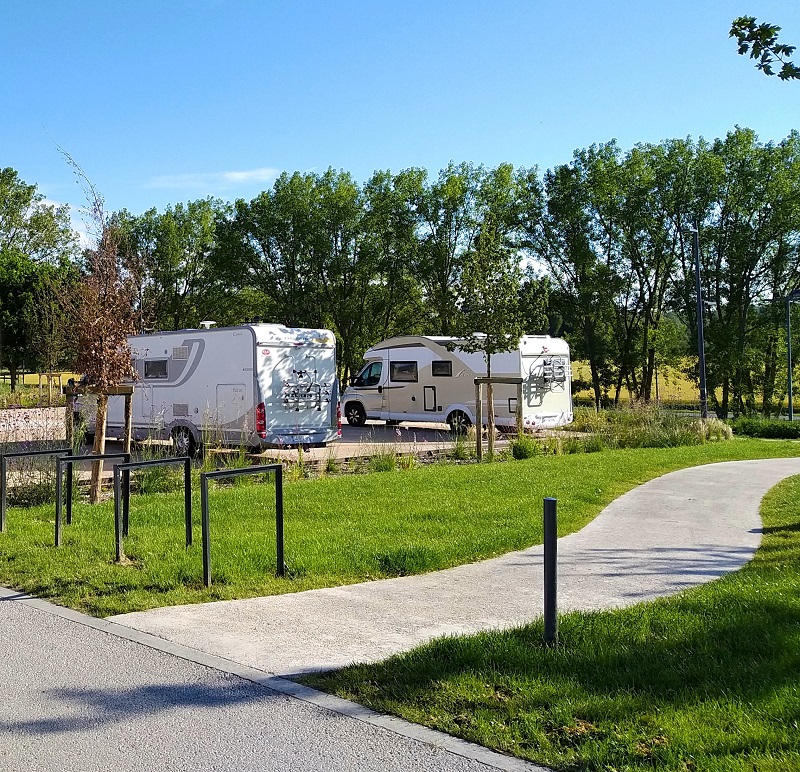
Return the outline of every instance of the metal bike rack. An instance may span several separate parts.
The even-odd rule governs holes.
[[[179,456],[170,458],[128,462],[116,466],[113,471],[114,475],[114,506],[115,526],[116,560],[120,561],[122,557],[122,538],[128,535],[129,523],[130,495],[130,472],[140,468],[178,464],[184,464],[184,506],[186,537],[186,546],[192,546],[192,528],[191,469],[191,459],[187,456]]]
[[[7,459],[12,458],[18,458],[42,456],[67,456],[73,452],[72,448],[16,452],[7,453],[0,456],[0,532],[4,532],[6,525],[7,495]]]
[[[203,580],[206,587],[211,587],[210,544],[210,528],[208,498],[208,480],[249,475],[271,472],[275,472],[276,502],[276,532],[277,574],[280,578],[285,576],[284,547],[284,524],[283,507],[282,464],[269,464],[259,466],[236,469],[224,469],[200,474],[201,497],[202,537],[203,567]]]
[[[71,524],[72,518],[73,464],[120,458],[126,462],[130,462],[130,453],[108,453],[110,454],[84,455],[69,455],[57,459],[56,515],[55,520],[55,546],[59,547],[61,543],[63,496],[62,486],[63,466],[67,467],[66,524]]]

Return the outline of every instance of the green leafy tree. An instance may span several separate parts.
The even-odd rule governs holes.
[[[487,374],[491,377],[491,355],[517,348],[519,339],[525,331],[523,316],[520,309],[520,298],[523,274],[517,239],[521,208],[519,177],[510,164],[502,164],[496,168],[481,174],[477,191],[475,213],[475,234],[471,248],[467,249],[461,259],[461,272],[458,288],[460,299],[459,315],[456,322],[456,334],[465,339],[465,349],[483,352],[487,367]]]
[[[420,238],[419,259],[417,263],[417,275],[424,292],[428,323],[432,331],[445,335],[454,334],[457,325],[458,291],[463,260],[479,232],[480,222],[476,209],[478,192],[484,169],[465,162],[457,165],[451,162],[439,175],[437,181],[427,187],[417,205]]]
[[[600,405],[614,381],[614,363],[619,361],[619,344],[614,332],[616,311],[615,298],[619,295],[622,281],[605,247],[608,240],[600,229],[591,209],[590,191],[587,182],[588,169],[577,156],[572,164],[559,166],[545,173],[543,187],[531,177],[527,179],[521,230],[524,245],[533,260],[545,266],[552,285],[549,314],[561,318],[560,330],[571,345],[574,357],[588,360],[596,405]]]
[[[756,18],[751,16],[744,16],[734,19],[729,33],[730,37],[737,39],[739,55],[748,55],[752,59],[756,60],[756,67],[767,75],[776,75],[782,80],[796,79],[800,78],[800,67],[794,64],[791,58],[794,53],[796,47],[778,42],[778,37],[781,27],[767,23],[758,24]],[[781,65],[777,71],[773,70],[773,65]]]
[[[52,403],[53,374],[65,367],[75,369],[76,353],[76,338],[69,310],[71,304],[70,299],[76,289],[79,276],[77,266],[69,263],[63,263],[59,266],[41,265],[32,286],[32,303],[28,306],[25,316],[30,344],[30,357],[36,364],[39,371],[48,373],[48,402]]]
[[[421,287],[415,275],[420,253],[420,242],[416,206],[423,194],[427,172],[421,169],[407,169],[393,176],[390,171],[378,171],[366,183],[363,190],[366,209],[364,223],[369,249],[374,250],[376,257],[374,278],[371,283],[370,312],[371,317],[363,348],[394,335],[423,332],[423,300]]]
[[[251,201],[236,200],[232,216],[218,223],[218,243],[212,258],[217,280],[238,291],[248,288],[270,300],[263,314],[278,322],[295,326],[316,327],[323,325],[324,314],[320,301],[319,277],[314,269],[314,251],[318,235],[315,231],[315,217],[317,189],[317,175],[310,173],[289,175],[283,172],[270,190],[264,191]]]
[[[75,254],[76,238],[70,226],[67,206],[55,207],[45,202],[43,196],[37,193],[36,186],[24,183],[13,168],[0,169],[0,364],[9,368],[12,391],[16,388],[18,371],[30,350],[30,327],[25,322],[28,309],[33,302],[33,288],[42,265],[59,263],[70,259]]]

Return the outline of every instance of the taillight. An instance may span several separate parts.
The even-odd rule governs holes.
[[[266,439],[266,413],[265,404],[262,402],[256,406],[255,417],[255,428],[257,433],[261,439]]]
[[[337,401],[337,439],[341,439],[342,435],[342,431],[341,408],[341,404]]]

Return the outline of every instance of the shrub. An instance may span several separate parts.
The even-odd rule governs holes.
[[[584,442],[582,438],[578,437],[568,437],[563,438],[562,445],[562,450],[563,454],[575,454],[584,452]]]
[[[477,429],[473,426],[469,426],[465,434],[456,434],[453,439],[453,445],[449,456],[451,460],[461,461],[470,459],[474,457],[477,440]]]
[[[510,441],[510,450],[513,458],[519,460],[526,459],[541,455],[542,451],[540,444],[528,434],[520,434]]]
[[[584,451],[587,453],[598,452],[604,450],[606,446],[606,442],[603,436],[599,434],[591,434],[583,439]]]
[[[780,420],[770,420],[758,418],[742,417],[729,422],[734,434],[767,439],[800,439],[800,422],[792,422]]]
[[[400,469],[405,470],[409,470],[413,469],[416,465],[416,457],[412,454],[405,454],[397,456],[397,465]]]
[[[382,472],[395,471],[397,464],[397,454],[394,452],[382,452],[370,457],[368,464],[369,471],[374,472]]]
[[[542,448],[545,454],[559,455],[563,455],[563,448],[562,437],[555,435],[551,435],[546,437],[543,443]]]
[[[698,431],[703,441],[717,441],[730,440],[733,435],[733,431],[730,426],[716,417],[713,417],[708,419],[699,421]]]
[[[606,411],[597,411],[593,408],[577,407],[574,411],[574,417],[573,421],[568,428],[572,431],[596,433],[602,430],[607,424],[607,416]]]

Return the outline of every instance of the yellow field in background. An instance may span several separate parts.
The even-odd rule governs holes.
[[[699,402],[699,395],[697,386],[687,379],[678,369],[669,367],[658,368],[657,375],[658,388],[656,392],[656,385],[654,380],[652,396],[654,400],[657,393],[659,401],[667,403],[672,402],[686,403]],[[574,361],[572,365],[573,380],[592,381],[588,362]],[[575,398],[593,400],[594,396],[593,392],[587,389],[574,393]],[[623,386],[620,398],[622,402],[630,401],[632,397],[628,389]],[[613,399],[613,391],[609,393]]]

